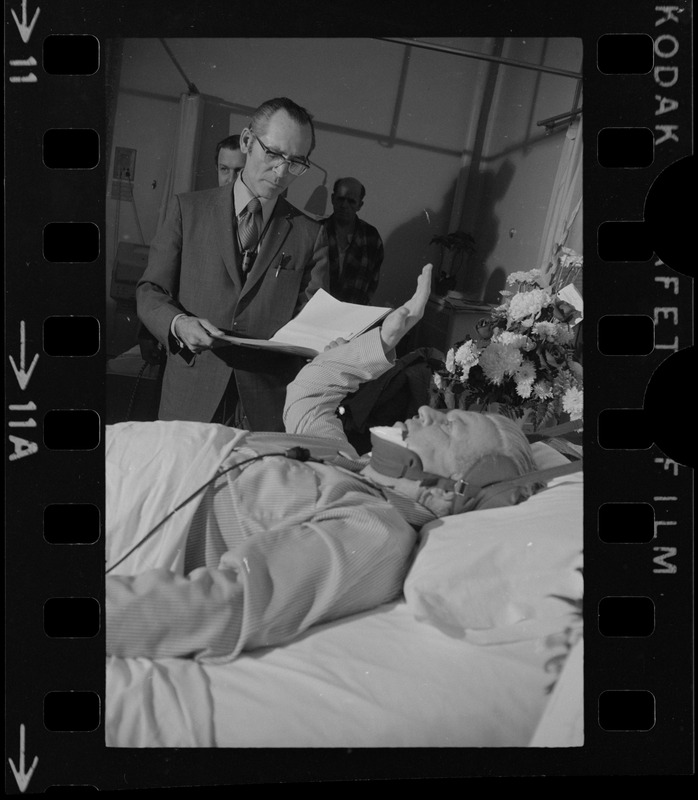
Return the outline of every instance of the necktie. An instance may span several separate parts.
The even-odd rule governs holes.
[[[258,242],[261,217],[261,204],[258,198],[253,198],[240,215],[238,225],[238,231],[240,239],[240,243],[242,251],[250,251],[254,250]]]

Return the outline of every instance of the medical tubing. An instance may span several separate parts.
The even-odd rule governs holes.
[[[305,448],[296,446],[282,452],[270,453],[255,456],[222,469],[218,469],[213,477],[200,486],[162,519],[149,531],[115,563],[105,571],[105,575],[110,573],[138,549],[153,535],[177,512],[185,506],[213,482],[226,473],[250,463],[269,457],[279,456],[301,461],[321,461],[310,457],[310,451]]]

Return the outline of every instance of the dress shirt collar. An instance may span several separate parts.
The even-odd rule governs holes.
[[[239,216],[254,196],[242,179],[242,172],[235,181],[233,188],[233,195],[235,214]],[[259,198],[262,207],[263,227],[265,227],[272,214],[276,204],[278,196],[271,198]]]

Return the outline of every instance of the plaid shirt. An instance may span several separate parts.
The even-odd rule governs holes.
[[[330,279],[330,293],[340,301],[368,305],[378,285],[379,273],[384,255],[383,244],[377,229],[357,217],[355,221],[354,237],[345,254],[343,267],[340,275],[338,242],[333,217],[331,216],[324,220],[329,243]]]

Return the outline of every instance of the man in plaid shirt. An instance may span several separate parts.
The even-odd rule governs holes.
[[[356,178],[339,178],[334,184],[332,196],[333,214],[324,220],[329,242],[330,280],[330,294],[342,301],[368,305],[378,285],[380,268],[384,257],[383,243],[377,229],[359,218],[357,214],[363,204],[366,189]]]

